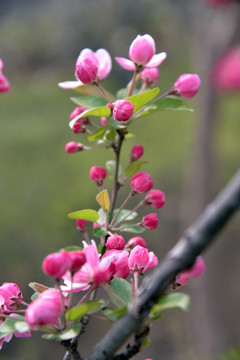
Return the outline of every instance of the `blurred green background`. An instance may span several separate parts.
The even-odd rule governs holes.
[[[0,95],[0,195],[0,236],[1,242],[0,265],[1,282],[17,282],[28,302],[32,292],[27,285],[30,281],[43,282],[51,286],[51,281],[42,274],[41,265],[43,257],[59,248],[72,244],[79,244],[81,238],[76,230],[74,221],[68,220],[66,214],[72,211],[85,208],[98,208],[95,200],[96,188],[87,175],[92,165],[104,166],[106,160],[114,158],[110,150],[101,150],[68,155],[64,149],[65,143],[72,140],[87,143],[83,135],[73,134],[68,125],[69,114],[75,107],[68,98],[75,93],[57,88],[58,81],[73,80],[75,61],[81,49],[88,47],[92,49],[105,48],[114,56],[127,56],[129,45],[137,34],[150,33],[155,38],[157,51],[166,51],[169,58],[161,65],[159,85],[162,93],[170,88],[178,76],[184,73],[200,73],[203,85],[198,96],[188,104],[195,109],[194,113],[165,111],[139,120],[133,124],[131,131],[137,136],[127,141],[120,161],[127,166],[131,146],[141,143],[145,149],[144,159],[150,162],[143,169],[151,173],[156,188],[162,189],[166,193],[167,205],[159,212],[160,224],[157,231],[143,234],[149,242],[149,247],[155,251],[161,259],[201,211],[204,206],[217,194],[238,168],[240,148],[239,94],[225,95],[211,93],[206,101],[206,88],[208,84],[208,48],[205,44],[206,35],[203,30],[210,26],[213,19],[222,17],[222,26],[226,26],[233,13],[240,10],[235,8],[221,10],[208,8],[205,3],[197,0],[188,1],[126,0],[121,2],[116,0],[56,0],[34,1],[0,0],[0,56],[5,63],[4,72],[11,84],[12,92]],[[222,359],[221,354],[226,353],[224,360],[234,360],[238,350],[240,327],[238,319],[240,290],[238,285],[240,272],[239,263],[239,213],[206,255],[207,270],[203,277],[183,289],[192,296],[192,310],[187,314],[176,311],[170,311],[154,325],[151,345],[135,358],[139,360],[144,358],[177,360]],[[39,360],[43,358],[62,359],[64,352],[60,345],[41,340],[39,334],[34,334],[31,339],[13,339],[9,345],[4,344],[0,358],[4,360]],[[102,85],[114,92],[130,80],[130,73],[122,69],[113,61],[112,74]],[[83,355],[87,354],[107,325],[93,322],[80,342]],[[210,100],[214,103],[214,111],[204,135],[200,125],[209,120],[204,112]],[[194,190],[197,183],[202,176],[205,185]],[[122,189],[122,200],[129,189]],[[227,46],[236,40],[233,35]]]

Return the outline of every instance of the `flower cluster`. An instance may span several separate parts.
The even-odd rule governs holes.
[[[96,200],[99,206],[98,210],[90,209],[74,211],[67,216],[76,221],[76,226],[82,241],[76,246],[65,248],[48,255],[43,260],[42,269],[45,274],[51,277],[54,284],[53,289],[39,283],[30,283],[35,292],[30,305],[24,302],[20,291],[16,284],[4,283],[0,288],[0,301],[1,321],[6,324],[11,321],[12,333],[5,334],[0,341],[0,345],[5,341],[9,341],[13,333],[18,337],[20,327],[20,336],[29,336],[31,331],[40,330],[47,331],[51,337],[61,341],[71,334],[67,340],[78,338],[84,316],[95,311],[102,311],[101,315],[111,321],[115,321],[127,311],[128,303],[137,296],[139,283],[147,271],[153,269],[158,263],[158,258],[149,248],[148,242],[138,234],[148,230],[156,230],[159,223],[159,212],[164,207],[166,200],[164,192],[155,187],[150,173],[141,170],[148,161],[143,161],[144,147],[140,144],[136,144],[131,148],[125,168],[120,165],[120,155],[123,143],[131,137],[129,126],[140,117],[163,110],[162,100],[167,99],[167,108],[178,109],[187,108],[180,98],[193,98],[200,88],[200,77],[195,74],[182,74],[168,91],[161,95],[159,88],[153,88],[159,80],[159,67],[166,58],[166,52],[156,53],[155,41],[149,34],[136,36],[129,49],[129,59],[122,57],[114,58],[122,68],[133,72],[132,77],[126,87],[114,96],[102,86],[102,81],[111,73],[112,61],[107,49],[99,49],[95,52],[90,49],[83,49],[78,56],[75,67],[76,80],[58,83],[63,89],[74,89],[85,95],[73,100],[77,105],[70,114],[70,126],[75,136],[87,137],[90,145],[85,145],[77,141],[70,141],[64,146],[67,153],[77,153],[81,151],[103,148],[112,149],[115,159],[107,161],[106,166],[92,166],[89,172],[90,178],[97,188]],[[192,269],[180,273],[172,287],[176,288],[185,285],[191,277],[198,277],[204,270],[204,261],[199,256]],[[97,291],[100,286],[109,296],[108,306],[104,299],[99,300]],[[118,196],[123,185],[129,188],[127,197],[121,203]],[[19,306],[26,306],[25,316],[20,318],[16,313]],[[106,180],[113,180],[111,197],[107,189]],[[3,64],[0,60],[0,73],[3,84],[4,78],[1,73]],[[140,208],[145,211],[145,215],[137,214]],[[154,209],[154,213],[147,211],[149,207]],[[9,86],[6,79],[5,90]],[[154,318],[149,315],[149,322]]]

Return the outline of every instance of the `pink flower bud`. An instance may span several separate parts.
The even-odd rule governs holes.
[[[147,245],[145,241],[142,237],[137,236],[132,238],[131,238],[126,245],[126,248],[133,248],[138,245],[142,247],[147,248]]]
[[[86,257],[84,252],[79,250],[75,250],[77,251],[70,251],[69,254],[72,264],[70,269],[68,269],[72,272],[75,272],[79,270],[85,263],[86,261]]]
[[[26,320],[28,323],[31,329],[34,330],[37,326],[48,325],[56,325],[57,320],[59,317],[62,311],[61,302],[57,301],[56,302],[56,298],[52,298],[47,296],[42,298],[40,297],[32,302],[28,307],[25,314]]]
[[[85,107],[75,107],[75,109],[71,112],[70,116],[70,120],[72,120],[77,116],[83,113],[86,109]]]
[[[180,275],[182,276],[189,277],[198,277],[202,275],[202,274],[205,270],[205,264],[203,259],[202,256],[198,256],[195,261],[195,262],[192,267],[188,270],[183,271]]]
[[[145,68],[141,73],[141,79],[143,83],[144,84],[148,86],[155,86],[157,83],[159,79],[159,72],[158,68]]]
[[[43,261],[42,268],[45,274],[58,279],[62,277],[66,272],[68,270],[71,268],[71,260],[68,253],[63,249],[58,253],[53,253],[48,255]]]
[[[115,270],[115,265],[113,264],[112,263],[108,269],[99,267],[96,269],[95,270],[93,276],[93,281],[96,286],[98,286],[101,284],[108,282],[112,277]]]
[[[218,61],[214,65],[210,75],[211,82],[215,89],[222,91],[236,91],[240,90],[240,46],[235,46],[222,55]]]
[[[174,282],[172,285],[173,289],[185,287],[184,286],[189,282],[190,278],[191,277],[181,276],[183,275],[178,275],[176,278],[175,284]]]
[[[108,122],[107,124],[107,118],[105,117],[101,117],[101,124],[103,127],[107,126]]]
[[[137,172],[132,178],[130,184],[133,191],[137,193],[145,193],[149,191],[153,186],[153,182],[152,182],[150,174],[149,174],[145,172]]]
[[[171,92],[170,90],[170,93],[175,93],[180,96],[186,98],[192,98],[198,91],[200,87],[201,81],[198,75],[196,74],[182,74],[176,81]]]
[[[149,261],[147,265],[145,267],[143,271],[145,272],[153,268],[158,265],[158,259],[154,253],[153,252],[149,252]]]
[[[165,195],[162,191],[158,190],[151,190],[146,196],[144,200],[144,204],[152,206],[154,208],[158,209],[164,206],[166,202]]]
[[[115,234],[113,235],[108,237],[107,241],[105,245],[109,250],[114,249],[119,250],[123,250],[125,246],[125,241],[123,237],[119,235]]]
[[[142,157],[143,153],[144,153],[144,149],[142,145],[135,145],[131,150],[130,154],[130,158],[131,162],[135,161]]]
[[[90,170],[90,176],[91,180],[95,182],[98,186],[102,186],[107,174],[107,172],[104,168],[96,166],[93,166]]]
[[[138,35],[136,38],[132,43],[129,49],[129,58],[135,63],[140,66],[142,66],[148,63],[152,58],[155,53],[156,47],[155,49],[155,44],[154,40],[150,35],[146,34],[142,36]]]
[[[132,115],[134,109],[134,105],[133,105],[127,100],[118,100],[114,103],[112,104],[114,105],[113,114],[114,120],[125,122],[129,120]]]
[[[0,297],[4,298],[3,299],[3,303],[4,307],[5,308],[9,310],[13,310],[17,308],[23,301],[23,299],[21,291],[17,285],[16,283],[12,283],[4,282],[0,288]]]
[[[151,213],[153,214],[149,214],[144,217],[143,216],[142,222],[142,226],[150,230],[155,230],[157,228],[158,224],[158,217],[156,213]]]
[[[96,222],[93,222],[93,229],[100,227],[102,226]]]
[[[99,63],[97,58],[93,52],[89,49],[84,49],[80,54],[77,60],[76,65],[76,74],[79,80],[83,83],[85,84],[92,83],[96,82],[98,73],[98,69]]]
[[[84,233],[86,231],[87,225],[87,221],[82,219],[76,219],[76,222],[77,228],[80,232]]]
[[[75,141],[70,141],[72,142],[68,142],[65,146],[65,151],[68,153],[75,153],[84,149],[84,146],[82,144],[74,142]]]
[[[110,103],[106,103],[106,106],[111,110],[111,114],[112,114],[114,106],[113,108],[113,105]]]
[[[145,266],[148,264],[149,260],[148,249],[142,247],[138,245],[131,250],[128,260],[128,264],[131,271],[138,271],[142,272]]]

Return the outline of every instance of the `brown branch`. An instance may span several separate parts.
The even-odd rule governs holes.
[[[214,238],[234,214],[240,207],[240,169],[230,182],[219,195],[205,210],[196,222],[187,230],[183,236],[174,247],[166,256],[162,263],[154,271],[151,276],[146,277],[141,286],[138,295],[130,305],[127,314],[119,320],[94,348],[87,359],[90,360],[107,360],[111,359],[117,350],[128,338],[132,334],[138,331],[147,317],[150,310],[159,297],[163,294],[179,272],[192,266],[197,256],[211,244]]]

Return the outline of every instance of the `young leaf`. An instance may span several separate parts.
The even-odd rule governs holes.
[[[74,307],[66,312],[66,319],[69,321],[75,321],[80,319],[86,315],[86,314],[91,313],[89,314],[96,312],[100,309],[107,304],[107,302],[103,300],[94,300],[86,302],[84,304]]]
[[[45,334],[42,336],[44,339],[51,340],[58,340],[56,341],[68,340],[72,339],[78,335],[81,329],[81,324],[80,322],[76,322],[73,324],[68,328],[63,331],[56,334]]]
[[[0,329],[0,339],[15,332],[23,332],[28,331],[30,330],[29,325],[24,321],[18,319],[20,318],[8,318],[1,324]]]
[[[100,192],[96,197],[96,199],[99,204],[107,214],[108,210],[109,212],[110,205],[110,201],[109,196],[107,190],[104,190]]]
[[[84,249],[82,247],[73,245],[72,246],[68,246],[63,249],[68,252],[80,250],[82,251]]]
[[[131,284],[127,281],[121,278],[114,278],[112,281],[110,286],[113,293],[115,293],[119,298],[123,300],[125,304],[128,304],[132,299],[132,291]],[[114,302],[114,298],[112,298],[113,303]],[[119,303],[118,304],[119,306]]]
[[[89,209],[84,209],[86,210],[81,210],[73,212],[67,215],[68,218],[73,219],[81,219],[93,222],[95,222],[99,219],[99,215],[97,211]]]
[[[126,313],[127,309],[127,307],[125,306],[120,309],[116,309],[118,310],[112,308],[106,307],[103,308],[102,311],[107,318],[111,321],[115,322],[116,321]]]
[[[106,167],[108,171],[111,175],[115,176],[115,172],[116,164],[115,160],[108,160],[106,163]],[[123,169],[120,163],[119,165],[119,176],[121,176]]]
[[[141,108],[156,97],[160,91],[159,88],[155,88],[150,90],[149,90],[139,94],[128,97],[126,100],[130,101],[131,104],[134,105],[134,109],[133,114],[138,110]]]
[[[141,170],[142,165],[146,164],[147,163],[149,162],[147,161],[135,161],[130,164],[129,165],[126,170],[125,173],[127,177],[131,177]]]
[[[103,139],[107,129],[104,127],[100,127],[102,128],[97,129],[88,137],[88,141],[92,142],[96,141],[101,140]]]
[[[116,222],[123,220],[122,219],[126,217],[126,218],[125,221],[129,221],[135,219],[137,216],[138,215],[137,212],[133,212],[131,213],[131,210],[123,209],[122,209],[116,219]],[[113,213],[113,218],[116,215],[119,209],[115,209]],[[129,214],[130,214],[127,218],[126,216]]]
[[[97,222],[99,225],[104,225],[106,221],[106,215],[103,209],[101,208],[98,210],[99,218]]]
[[[129,224],[124,224],[126,223],[122,224],[121,225],[122,229],[121,227],[120,231],[131,233],[141,233],[145,231],[145,228],[141,226],[135,225],[137,226],[129,226]]]
[[[112,127],[109,128],[109,130],[108,128],[105,136],[106,140],[110,141],[114,140],[114,139],[116,135],[116,130]]]
[[[125,128],[125,125],[118,121],[113,119],[111,116],[109,119],[108,117],[108,121],[107,119],[109,125],[110,125],[117,129],[121,129]]]
[[[180,97],[173,95],[169,95],[159,100],[158,100],[153,104],[152,104],[143,111],[140,115],[140,117],[162,110],[177,110],[190,111],[194,111],[185,103],[184,103]]]
[[[107,235],[107,231],[103,228],[102,227],[98,227],[93,230],[93,235],[97,237],[107,236],[105,235]]]
[[[101,116],[108,117],[109,117],[111,113],[111,110],[106,106],[101,106],[99,107],[93,108],[85,111],[70,121],[69,125],[72,129],[73,127],[73,126],[77,120],[83,117],[90,116],[96,116],[103,117]]]
[[[167,309],[178,307],[183,310],[185,311],[189,310],[190,306],[190,298],[188,294],[182,293],[178,292],[180,293],[174,293],[167,295],[162,296],[158,301],[153,307],[150,314],[150,317],[154,317],[160,313],[158,312],[160,312]]]
[[[90,109],[106,105],[106,100],[101,97],[95,96],[82,96],[78,97],[72,97],[69,99],[79,106],[82,106],[86,108],[86,109]]]

